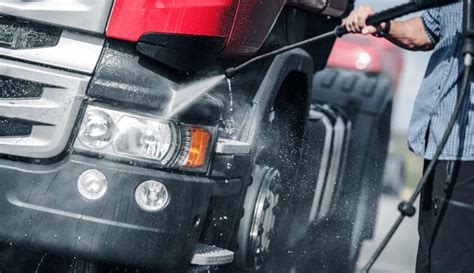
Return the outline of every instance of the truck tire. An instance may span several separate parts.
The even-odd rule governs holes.
[[[300,227],[295,222],[294,204],[298,197],[298,192],[303,190],[299,185],[299,176],[297,170],[301,157],[308,112],[308,93],[305,79],[299,74],[290,73],[288,79],[283,82],[271,105],[267,106],[265,113],[261,119],[258,136],[254,145],[257,150],[255,157],[255,167],[251,178],[251,184],[248,188],[244,204],[244,212],[238,232],[238,248],[236,252],[235,268],[231,270],[225,269],[220,272],[236,272],[259,273],[281,272],[281,268],[276,270],[283,255],[287,256],[292,242],[296,237],[287,235]],[[278,196],[276,205],[271,202],[267,205],[264,199],[257,198],[257,196],[268,196],[267,192],[272,192],[272,196]],[[256,220],[265,208],[273,213],[270,217],[265,217],[270,221],[260,221]]]
[[[363,240],[372,238],[379,198],[381,194],[383,172],[385,163],[387,157],[390,132],[393,94],[391,80],[385,74],[370,74],[363,72],[331,68],[327,68],[315,75],[313,83],[312,103],[331,107],[337,109],[351,121],[350,139],[345,160],[346,163],[338,185],[338,198],[334,201],[332,214],[327,217],[325,221],[315,227],[317,250],[319,259],[315,262],[319,267],[307,272],[334,272],[349,273],[354,272]]]

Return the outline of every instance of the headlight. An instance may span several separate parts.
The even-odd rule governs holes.
[[[172,157],[178,145],[176,137],[177,133],[176,130],[171,123],[165,123],[149,119],[127,116],[122,116],[117,123],[117,137],[114,144],[117,153],[129,156],[138,157],[159,161],[164,165],[168,163]]]
[[[110,144],[114,135],[115,131],[114,125],[112,120],[110,116],[106,113],[102,111],[98,110],[94,110],[87,112],[85,117],[83,125],[79,134],[79,138],[82,143],[87,146],[93,148],[102,148]]]
[[[208,151],[211,140],[211,129],[175,123],[170,121],[138,114],[113,110],[97,106],[88,106],[76,141],[74,146],[76,150],[92,153],[114,158],[122,158],[127,160],[142,161],[180,169],[188,169],[201,170],[208,162]]]

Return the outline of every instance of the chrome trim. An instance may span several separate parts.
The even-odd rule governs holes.
[[[320,204],[318,220],[322,219],[326,217],[330,210],[334,195],[340,169],[341,159],[343,155],[346,129],[345,121],[339,116],[336,121],[334,128],[334,140],[332,145],[333,147],[331,155],[331,162],[325,184],[324,192],[322,195],[322,200]]]
[[[2,0],[0,3],[0,13],[22,18],[29,20],[38,21],[55,25],[87,31],[101,34],[104,33],[113,2],[113,0],[38,0],[34,1],[16,0]]]
[[[32,49],[23,49],[17,50],[0,47],[0,55],[28,61],[77,71],[85,73],[92,74],[99,59],[104,43],[104,39],[102,38],[70,31],[64,30],[57,45],[53,47],[38,48]]]
[[[8,118],[20,119],[33,125],[32,134],[25,137],[0,137],[0,154],[37,158],[41,159],[54,157],[65,149],[68,142],[82,103],[90,77],[25,63],[2,59],[0,63],[0,75],[41,83],[46,85],[40,98],[24,99],[0,99],[0,116]]]
[[[197,265],[201,266],[210,265],[222,265],[232,263],[234,259],[234,252],[226,249],[220,248],[215,246],[207,245],[200,243],[198,243],[195,248],[191,262],[192,265]]]
[[[219,138],[217,143],[216,152],[220,154],[249,154],[251,150],[251,144],[231,139]]]
[[[330,120],[327,116],[322,113],[318,111],[311,110],[309,116],[309,121],[314,120],[312,121],[320,120],[326,128],[326,133],[321,161],[320,169],[316,183],[316,187],[311,209],[309,216],[309,221],[310,223],[316,220],[316,218],[319,208],[319,201],[322,197],[324,185],[326,180],[328,169],[330,162],[333,133],[334,129],[332,124]]]

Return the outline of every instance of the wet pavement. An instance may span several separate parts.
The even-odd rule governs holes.
[[[412,218],[406,218],[398,231],[394,236],[384,252],[372,268],[371,273],[413,273],[415,270],[416,255],[418,242],[417,223],[417,214]],[[401,200],[400,198],[391,196],[383,196],[379,205],[379,212],[377,221],[376,232],[374,240],[368,241],[364,243],[357,267],[362,268],[368,260],[399,215],[397,209],[398,204]]]

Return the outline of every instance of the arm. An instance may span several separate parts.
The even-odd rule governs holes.
[[[435,46],[426,33],[421,17],[415,17],[415,18],[403,21],[391,21],[390,32],[385,34],[385,38],[392,42],[394,44],[405,49],[412,50],[423,50],[425,51],[430,50]],[[385,28],[386,24],[384,23],[379,26],[370,26],[366,25],[367,18],[375,13],[371,7],[365,6],[356,9],[345,19],[344,24],[347,30],[352,33],[359,33],[366,35],[374,34]]]

